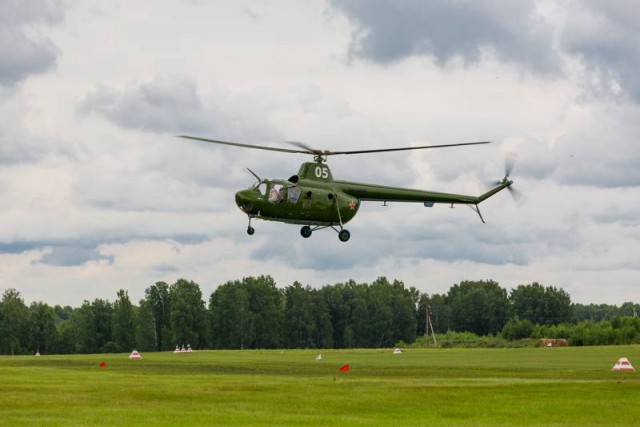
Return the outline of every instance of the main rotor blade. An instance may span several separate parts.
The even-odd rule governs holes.
[[[249,148],[265,150],[282,152],[293,153],[314,154],[314,151],[302,150],[295,150],[283,148],[270,147],[257,145],[246,144],[224,141],[210,139],[191,136],[183,135],[178,135],[179,137],[189,139],[196,140],[213,143],[220,144]]]
[[[312,148],[306,144],[302,142],[296,141],[283,141],[283,142],[303,149],[310,153],[318,154],[322,153],[322,150],[317,150]]]
[[[297,153],[317,155],[327,156],[331,155],[352,154],[360,154],[386,152],[402,151],[423,149],[440,148],[473,145],[487,144],[491,143],[490,141],[472,142],[464,143],[446,144],[422,146],[394,148],[361,150],[341,151],[317,150],[312,148],[303,143],[295,141],[284,141],[287,143],[301,148],[301,150],[297,150],[256,145],[224,141],[184,135],[179,135],[179,137],[213,143],[256,149],[292,153]]]
[[[323,153],[326,155],[349,154],[364,154],[368,153],[389,152],[397,151],[416,150],[421,149],[442,148],[460,146],[473,145],[488,144],[492,141],[482,141],[480,142],[457,143],[453,144],[430,145],[426,146],[406,147],[399,148],[377,149],[364,150],[342,151],[332,151]]]

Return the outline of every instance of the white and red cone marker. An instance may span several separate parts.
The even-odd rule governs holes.
[[[134,350],[133,350],[129,356],[129,359],[132,360],[138,360],[142,359],[142,358],[138,351]]]
[[[613,371],[634,372],[635,370],[627,358],[620,358],[618,361],[611,370]]]

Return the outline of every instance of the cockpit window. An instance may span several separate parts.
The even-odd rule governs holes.
[[[250,188],[256,191],[261,195],[262,195],[266,194],[267,190],[267,186],[266,182],[257,182]]]

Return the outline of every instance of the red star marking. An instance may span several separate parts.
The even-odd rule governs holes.
[[[355,210],[357,206],[357,203],[352,200],[351,200],[348,205],[350,210]]]

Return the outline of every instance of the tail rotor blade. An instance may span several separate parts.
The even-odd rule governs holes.
[[[517,158],[517,154],[513,152],[512,152],[505,154],[505,177],[509,177],[510,176],[514,166]]]
[[[508,189],[515,202],[518,207],[522,207],[526,202],[527,198],[525,194],[518,190],[510,186]]]

